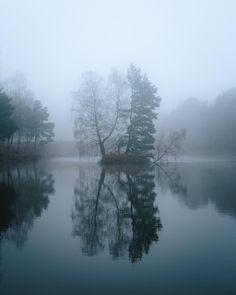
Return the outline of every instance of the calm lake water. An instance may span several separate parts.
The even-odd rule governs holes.
[[[236,162],[219,161],[166,164],[153,170],[135,169],[130,167],[102,170],[95,162],[77,161],[60,159],[39,164],[0,169],[0,294],[6,295],[51,294],[175,294],[236,294]]]

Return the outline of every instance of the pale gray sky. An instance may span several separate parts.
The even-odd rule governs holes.
[[[163,111],[170,109],[183,99],[190,96],[195,96],[205,100],[211,100],[221,91],[236,86],[236,0],[99,0],[0,0],[0,63],[1,75],[3,79],[13,75],[18,71],[23,72],[36,97],[42,100],[48,107],[51,114],[51,119],[55,121],[57,138],[69,139],[72,134],[72,127],[70,111],[71,107],[71,91],[77,89],[81,73],[88,70],[93,70],[105,75],[113,66],[125,71],[130,62],[134,62],[143,69],[157,86],[162,97],[162,107]]]

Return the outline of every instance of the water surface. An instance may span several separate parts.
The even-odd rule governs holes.
[[[228,161],[198,161],[175,164],[166,164],[151,170],[128,167],[103,169],[92,161],[75,161],[62,159],[32,165],[0,168],[0,294],[138,294],[236,294],[236,163]]]

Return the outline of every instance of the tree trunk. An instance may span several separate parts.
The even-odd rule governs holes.
[[[19,154],[20,150],[21,138],[21,134],[18,135],[17,146],[17,151]]]
[[[100,177],[98,187],[96,198],[95,208],[94,212],[93,221],[93,228],[92,239],[91,237],[92,242],[94,241],[97,229],[97,216],[99,201],[99,199],[102,187],[104,184],[105,176],[105,172],[103,169],[100,174]]]
[[[102,157],[104,157],[106,153],[104,144],[101,140],[99,143],[100,150]]]

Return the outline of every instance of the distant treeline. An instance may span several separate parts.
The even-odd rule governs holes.
[[[161,133],[168,132],[172,130],[185,128],[187,133],[186,139],[183,143],[183,151],[187,153],[189,152],[194,153],[202,152],[203,153],[221,154],[236,155],[236,87],[220,94],[212,103],[204,102],[196,98],[190,98],[186,100],[168,115],[161,118],[159,122],[162,132],[159,133],[161,137]]]
[[[4,89],[0,89],[0,135],[1,151],[8,150],[13,150],[19,153],[21,152],[29,154],[36,154],[39,145],[52,141],[54,134],[53,130],[55,125],[47,120],[49,120],[49,114],[47,108],[43,106],[39,100],[35,100],[32,93],[27,89],[26,85],[21,82],[19,84],[19,79],[12,79],[14,80],[9,80]]]

